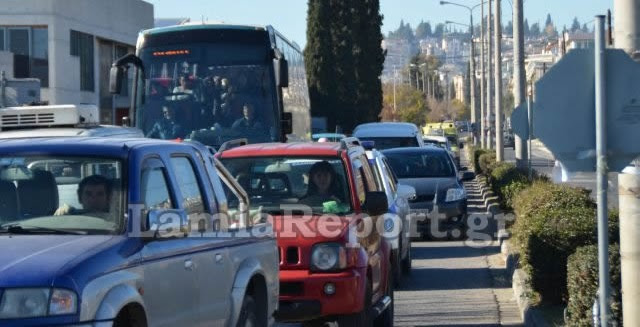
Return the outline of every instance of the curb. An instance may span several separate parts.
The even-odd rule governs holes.
[[[511,277],[512,288],[519,308],[520,314],[524,322],[524,326],[550,327],[549,323],[545,320],[540,311],[533,307],[532,307],[527,295],[532,292],[527,283],[529,276],[523,269],[519,268],[519,254],[514,251],[509,240],[507,239],[501,241],[501,253],[503,254],[506,264],[507,275]],[[499,234],[503,232],[504,231],[500,231]]]

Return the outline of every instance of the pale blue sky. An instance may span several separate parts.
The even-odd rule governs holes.
[[[270,24],[294,41],[303,46],[306,38],[306,20],[307,0],[146,0],[154,5],[156,18],[189,17],[196,20],[206,19],[231,23],[264,25]],[[439,0],[380,0],[382,14],[384,15],[383,30],[385,34],[390,30],[395,30],[403,19],[414,27],[423,19],[434,24],[449,20],[467,23],[469,18],[467,9],[450,6],[439,6]],[[581,23],[590,22],[596,14],[606,14],[607,9],[613,10],[613,0],[525,0],[524,4],[525,16],[531,24],[538,22],[542,25],[545,21],[547,13],[551,14],[553,20],[560,29],[564,25],[570,26],[573,19],[576,15]],[[502,0],[503,16],[505,23],[510,20],[512,16],[510,0]],[[477,4],[481,0],[454,0],[462,4],[471,5]],[[480,14],[479,9],[474,12],[474,20],[478,21]]]

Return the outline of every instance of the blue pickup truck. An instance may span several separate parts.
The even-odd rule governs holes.
[[[272,325],[278,298],[278,257],[275,239],[268,232],[257,235],[251,231],[260,227],[247,219],[246,195],[206,147],[196,144],[144,139],[88,138],[52,138],[0,140],[0,326],[247,326]],[[237,209],[231,208],[227,199],[236,195]],[[260,230],[272,230],[269,225]]]

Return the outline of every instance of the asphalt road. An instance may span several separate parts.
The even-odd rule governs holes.
[[[487,227],[477,230],[474,238],[481,239],[480,235],[490,235],[490,240],[470,243],[466,241],[432,242],[414,242],[412,247],[413,265],[411,275],[403,280],[402,285],[395,293],[395,326],[517,326],[522,323],[509,279],[505,271],[505,264],[500,253],[499,244],[495,241],[497,224],[492,216],[488,215]],[[466,183],[469,200],[469,213],[486,214],[486,208],[480,197],[478,186],[475,182]]]
[[[552,154],[546,149],[542,143],[533,141],[532,146],[532,168],[542,174],[552,177],[555,160]],[[568,175],[569,179],[565,183],[572,186],[585,188],[591,190],[591,196],[595,201],[597,193],[596,173],[576,173]],[[619,205],[618,194],[618,173],[610,173],[608,186],[608,207],[611,209],[617,209]],[[505,148],[505,161],[515,162],[515,153],[513,148]]]

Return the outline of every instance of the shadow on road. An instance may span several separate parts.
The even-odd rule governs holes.
[[[460,258],[464,258],[481,257],[487,255],[487,253],[491,254],[500,252],[500,247],[496,245],[491,246],[487,246],[480,248],[476,248],[458,245],[459,246],[444,246],[430,247],[428,242],[422,242],[420,243],[414,242],[414,246],[411,253],[414,260],[419,259],[437,259]]]

